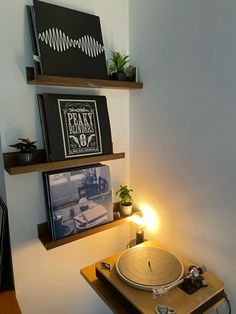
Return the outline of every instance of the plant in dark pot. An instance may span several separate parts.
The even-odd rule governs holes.
[[[8,146],[16,148],[19,152],[17,153],[18,163],[21,164],[29,164],[33,162],[34,156],[37,149],[37,146],[35,145],[36,141],[31,141],[27,138],[18,138],[19,142]]]
[[[111,51],[111,57],[108,61],[109,67],[109,78],[113,80],[117,80],[124,81],[126,80],[125,66],[127,65],[130,60],[130,59],[128,55],[123,55],[120,53],[115,51]]]
[[[134,65],[130,65],[125,69],[126,79],[127,81],[131,81],[135,82],[136,80],[136,71],[137,71],[136,67],[132,66]]]
[[[116,195],[118,195],[120,199],[120,207],[121,215],[124,216],[128,216],[132,214],[133,198],[132,200],[131,192],[133,192],[133,190],[127,187],[129,186],[126,185],[122,186],[122,185],[119,186],[121,187],[117,190]]]

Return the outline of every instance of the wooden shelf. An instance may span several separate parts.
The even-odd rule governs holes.
[[[130,217],[124,217],[126,218],[122,218],[118,219],[106,224],[98,226],[98,227],[91,228],[82,232],[68,236],[64,238],[56,240],[52,240],[50,234],[48,226],[48,223],[43,223],[38,225],[38,236],[40,240],[46,249],[49,250],[63,245],[83,238],[102,231],[124,224],[130,221]]]
[[[73,87],[90,88],[95,88],[118,89],[124,89],[128,90],[137,89],[143,89],[143,82],[117,81],[110,80],[90,79],[86,78],[68,77],[50,76],[38,74],[34,74],[34,69],[30,67],[26,67],[26,71],[27,83],[31,85],[55,86]]]
[[[0,305],[1,313],[8,314],[20,314],[22,313],[19,306],[16,296],[15,291],[13,290],[7,290],[9,291],[0,292]]]
[[[52,162],[47,162],[45,152],[44,150],[39,150],[37,156],[36,163],[28,165],[20,165],[22,166],[17,165],[16,153],[5,153],[3,154],[5,170],[11,175],[15,175],[34,172],[43,171],[47,171],[65,169],[86,165],[98,163],[105,161],[120,159],[126,158],[124,152],[119,153],[115,153],[107,155],[103,155],[87,157],[83,157],[74,159],[60,161]]]

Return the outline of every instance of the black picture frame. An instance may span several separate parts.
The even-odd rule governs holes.
[[[42,173],[43,177],[45,197],[45,201],[49,228],[51,232],[51,236],[54,241],[76,233],[81,232],[99,225],[107,223],[113,220],[112,192],[111,185],[110,170],[108,166],[100,164],[90,166],[47,172]]]
[[[27,13],[31,35],[31,40],[34,57],[34,60],[38,59],[40,66],[36,63],[36,71],[46,75],[55,76],[81,77],[85,78],[108,79],[105,51],[102,35],[100,20],[98,16],[56,5],[41,1],[33,0],[33,6],[27,6]]]
[[[37,39],[38,35],[37,34],[36,26],[35,11],[33,6],[31,5],[26,5],[26,10],[28,21],[30,33],[31,44],[33,56],[33,60],[35,72],[38,74],[42,74],[43,72],[41,60],[41,54],[38,40]]]
[[[47,158],[48,161],[57,161],[72,158],[86,157],[88,156],[112,154],[113,150],[110,124],[106,100],[106,96],[97,96],[54,94],[39,94],[38,97],[39,110],[41,119],[42,129]]]
[[[3,264],[4,246],[4,239],[5,233],[6,215],[6,209],[5,205],[0,197],[0,288],[1,286],[2,278],[3,268]]]
[[[0,196],[0,229],[0,283],[0,292],[3,291],[14,290],[15,288],[14,280],[13,267],[12,261],[11,246],[10,238],[9,225],[7,209],[7,207],[2,198]]]

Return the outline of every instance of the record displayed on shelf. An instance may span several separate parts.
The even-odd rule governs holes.
[[[8,211],[7,207],[2,198],[0,196],[0,292],[3,291],[12,290],[15,288],[14,285],[14,279],[13,270],[12,259],[11,250],[10,235],[9,228],[8,215],[7,211]]]
[[[113,150],[112,145],[111,131],[106,99],[104,96],[67,95],[50,94],[40,94],[38,96],[39,108],[46,153],[48,161],[57,161],[70,158],[112,154]]]
[[[42,1],[34,0],[32,6],[27,6],[27,12],[31,36],[31,40],[36,73],[53,76],[60,76],[77,77],[101,79],[108,79],[105,53],[100,22],[100,17],[90,14],[48,3]]]
[[[5,205],[3,203],[2,199],[0,199],[0,291],[1,289],[1,282],[3,270],[3,262],[4,244],[5,226],[5,222],[6,210]]]
[[[112,194],[111,185],[110,170],[108,166],[100,164],[90,166],[43,173],[44,189],[48,221],[48,224],[51,231],[52,239],[56,240],[109,222],[113,220]]]
[[[35,11],[33,6],[27,5],[26,4],[26,9],[29,27],[30,33],[31,42],[33,57],[34,66],[35,72],[39,74],[43,73],[42,65],[41,60],[41,55],[38,38],[36,27]]]

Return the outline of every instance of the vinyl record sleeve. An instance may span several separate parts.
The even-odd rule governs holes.
[[[0,290],[1,288],[1,284],[3,269],[3,262],[4,244],[5,226],[5,220],[6,210],[4,205],[0,199]]]
[[[34,7],[29,5],[26,5],[26,10],[28,21],[30,33],[31,43],[32,48],[33,58],[35,73],[42,73],[41,60],[39,44],[37,37],[36,23],[35,18],[35,14]]]
[[[40,49],[42,68],[43,74],[47,75],[56,76],[82,77],[87,78],[104,79],[108,79],[106,60],[100,22],[100,18],[97,16],[78,11],[52,4],[41,1],[35,0],[33,1],[36,19],[37,39]]]
[[[112,154],[112,144],[111,131],[106,99],[104,96],[67,95],[52,94],[43,94],[38,96],[39,104],[39,108],[45,145],[46,153],[48,161],[57,161],[72,158],[84,157],[88,156]]]
[[[51,198],[49,186],[49,177],[46,172],[42,174],[43,180],[44,198],[45,202],[46,212],[48,224],[48,229],[50,232],[51,238],[54,239],[55,239],[55,232],[53,226],[53,221],[52,212],[51,207],[52,209],[51,202]]]
[[[110,171],[108,166],[100,164],[95,165],[55,171],[46,172],[42,173],[43,177],[46,207],[48,220],[48,224],[51,230],[52,239],[56,240],[97,226],[112,221],[113,217],[112,197]]]
[[[9,225],[7,211],[7,207],[2,198],[0,196],[0,291],[14,290],[14,282],[13,269],[12,260],[11,249],[10,238]]]

